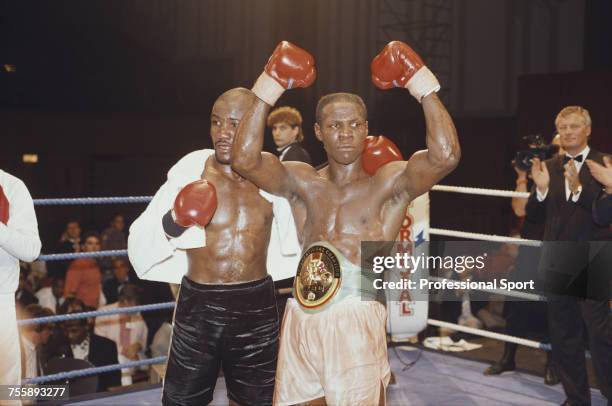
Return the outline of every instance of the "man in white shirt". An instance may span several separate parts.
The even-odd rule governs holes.
[[[95,327],[95,334],[113,340],[117,346],[119,363],[124,363],[145,358],[144,353],[147,343],[148,329],[140,313],[134,313],[130,314],[117,314],[106,316],[100,316],[96,318]],[[112,309],[120,307],[132,307],[138,305],[139,301],[139,297],[137,286],[130,284],[125,284],[118,297],[118,301],[100,309]],[[132,380],[133,368],[122,369],[122,385],[128,385],[132,384]]]
[[[15,293],[17,289],[19,280],[19,260],[30,262],[36,259],[40,255],[41,243],[39,236],[37,221],[31,196],[23,182],[17,178],[5,172],[0,169],[0,321],[3,331],[0,335],[0,385],[15,385],[20,383],[21,370],[20,355],[20,349],[15,307]]]
[[[64,288],[65,280],[60,277],[53,279],[51,286],[42,288],[34,294],[38,298],[39,304],[43,307],[50,309],[55,313],[58,313],[61,306],[65,302],[64,293]]]
[[[30,378],[38,376],[43,372],[43,367],[46,360],[42,351],[42,346],[47,344],[53,332],[53,323],[39,323],[37,324],[29,324],[21,327],[21,342],[23,351],[22,356],[22,366],[24,369],[21,376],[25,378]],[[54,313],[49,309],[37,304],[31,304],[26,307],[24,318],[31,319],[52,316]]]
[[[591,132],[591,118],[587,110],[579,106],[568,106],[560,111],[555,122],[566,155],[553,158],[543,163],[535,158],[531,173],[536,187],[529,198],[526,210],[544,224],[543,245],[539,269],[546,290],[555,294],[548,299],[548,311],[553,360],[567,396],[566,405],[590,404],[590,392],[587,378],[583,324],[587,327],[592,358],[601,392],[608,400],[612,401],[612,345],[612,319],[609,312],[609,261],[606,265],[605,250],[601,250],[601,244],[595,242],[611,238],[606,227],[602,227],[593,221],[591,208],[604,187],[584,164],[586,158],[594,162],[602,163],[604,155],[588,146]]]

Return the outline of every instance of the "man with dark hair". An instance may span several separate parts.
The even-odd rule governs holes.
[[[309,153],[303,148],[302,143],[304,136],[302,126],[302,117],[300,113],[297,109],[288,106],[284,106],[276,109],[269,114],[267,120],[267,124],[272,130],[272,135],[278,151],[280,161],[295,161],[304,162],[310,164],[311,160]]]
[[[41,288],[37,291],[35,295],[38,299],[40,305],[48,308],[52,310],[56,313],[58,312],[60,307],[65,301],[64,294],[65,280],[60,277],[56,277],[51,282],[51,286]]]
[[[117,347],[113,341],[95,334],[91,330],[91,326],[88,318],[79,318],[81,319],[68,320],[61,323],[61,327],[63,334],[63,338],[52,351],[51,356],[67,357],[89,361],[95,367],[118,364]],[[121,378],[119,370],[98,374],[98,392],[106,391],[111,387],[121,386]],[[80,313],[91,310],[81,300],[72,298],[66,300],[60,309],[60,314]]]
[[[268,192],[288,198],[300,224],[304,250],[294,288],[295,299],[288,302],[283,324],[275,391],[275,403],[285,405],[311,401],[315,404],[351,405],[360,404],[383,404],[390,375],[387,353],[385,328],[386,312],[384,306],[373,299],[372,291],[361,292],[361,241],[394,241],[400,230],[408,205],[453,170],[458,163],[460,152],[457,136],[452,120],[436,94],[440,84],[414,51],[404,43],[393,41],[372,61],[372,79],[379,88],[406,87],[423,107],[426,123],[427,150],[416,152],[409,161],[388,162],[370,176],[364,169],[363,156],[368,127],[365,106],[358,96],[342,93],[326,96],[319,102],[315,136],[322,142],[330,165],[318,171],[300,162],[281,162],[273,155],[262,152],[265,118],[270,108],[287,88],[308,87],[314,79],[314,59],[305,51],[285,41],[278,45],[253,88],[256,96],[236,136],[232,168]]]
[[[123,257],[118,257],[111,260],[113,275],[112,277],[104,282],[103,289],[104,295],[108,305],[117,302],[118,296],[125,285],[136,281],[132,279],[133,271],[131,271],[129,263],[127,259]]]
[[[82,231],[79,220],[74,219],[69,219],[66,224],[61,236],[54,249],[58,253],[75,253],[81,251],[81,235]],[[47,263],[48,275],[51,278],[65,278],[67,269],[70,265],[71,260],[62,260],[60,261],[50,261]]]

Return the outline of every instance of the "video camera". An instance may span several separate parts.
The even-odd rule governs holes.
[[[530,171],[532,164],[531,159],[538,158],[542,161],[549,159],[556,155],[559,150],[559,146],[552,144],[546,144],[543,137],[539,134],[533,134],[522,137],[529,147],[529,149],[517,151],[513,163],[517,168],[523,171]]]

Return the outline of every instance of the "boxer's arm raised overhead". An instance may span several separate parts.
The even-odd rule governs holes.
[[[405,163],[400,162],[389,164],[376,174],[376,182],[389,187],[389,191],[395,195],[411,200],[429,190],[456,167],[460,158],[460,149],[456,131],[452,119],[435,92],[440,88],[438,81],[416,53],[407,45],[398,41],[393,41],[387,45],[373,61],[371,66],[373,83],[379,88],[386,89],[393,87],[405,87],[423,106],[426,124],[426,139],[427,149],[417,152]]]
[[[232,169],[264,190],[270,193],[286,197],[293,193],[291,177],[291,171],[286,168],[277,157],[272,154],[262,151],[265,127],[265,122],[270,106],[258,98],[255,98],[252,105],[242,119],[234,140],[232,158]]]
[[[272,154],[262,152],[265,123],[270,108],[282,94],[287,89],[310,86],[316,77],[316,72],[314,66],[314,58],[306,51],[288,42],[284,41],[277,46],[252,90],[257,97],[243,118],[237,131],[233,146],[232,166],[234,170],[266,191],[280,196],[289,197],[295,193],[296,183],[292,175],[295,170],[308,172],[309,166],[296,164],[284,165]]]

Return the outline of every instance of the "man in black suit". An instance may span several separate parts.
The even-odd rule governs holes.
[[[274,141],[277,147],[280,161],[299,161],[311,164],[311,159],[309,153],[303,148],[302,142],[304,138],[302,127],[302,117],[297,109],[286,106],[278,108],[271,112],[267,118],[267,125],[271,128]]]
[[[592,175],[588,167],[582,163],[587,159],[602,163],[604,155],[588,146],[591,129],[591,119],[587,110],[578,106],[569,106],[561,110],[555,121],[566,154],[550,159],[543,163],[534,158],[531,174],[535,185],[528,202],[527,211],[532,211],[544,224],[544,240],[539,271],[547,290],[556,294],[549,297],[549,321],[553,358],[567,397],[563,405],[590,405],[590,393],[586,371],[585,348],[583,341],[583,322],[587,327],[593,363],[602,394],[612,401],[612,322],[609,311],[609,280],[593,280],[593,276],[606,276],[605,269],[593,270],[595,244],[588,242],[609,238],[607,228],[598,226],[592,219],[592,205],[603,187]],[[591,292],[604,285],[604,295],[593,296]]]
[[[137,281],[138,279],[134,273],[130,268],[128,261],[122,257],[112,259],[113,277],[104,282],[103,291],[107,301],[107,304],[111,304],[117,302],[119,294],[125,285]]]
[[[92,333],[87,318],[81,318],[83,319],[69,320],[62,323],[62,328],[65,338],[59,345],[54,354],[56,356],[87,360],[96,367],[110,365],[118,364],[117,345],[111,340]],[[110,372],[99,374],[98,387],[97,392],[105,391],[110,387],[121,386],[121,374],[120,370],[115,370]],[[81,310],[77,310],[79,302],[77,298],[62,306],[62,310],[67,310],[70,305],[70,310],[63,312],[64,314],[85,311],[89,310],[80,302]]]

